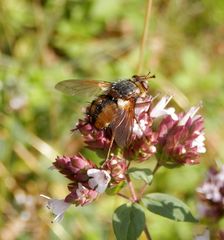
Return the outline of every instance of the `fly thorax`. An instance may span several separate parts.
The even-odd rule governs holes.
[[[135,83],[134,83],[130,80],[123,80],[112,84],[112,86],[110,90],[110,95],[115,98],[130,99],[130,98],[135,96],[136,95],[136,91],[139,91]]]

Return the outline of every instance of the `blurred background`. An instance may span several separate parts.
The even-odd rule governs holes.
[[[68,239],[115,239],[112,228],[111,219],[114,209],[126,201],[117,197],[103,196],[88,207],[71,207],[60,224],[51,224],[52,217],[43,206],[44,202],[38,195],[43,194],[57,198],[64,198],[68,193],[66,185],[68,182],[56,171],[48,170],[57,155],[72,154],[80,150],[82,146],[81,136],[69,133],[79,117],[83,116],[81,103],[89,100],[66,96],[55,90],[54,85],[59,81],[72,78],[89,78],[107,80],[129,77],[136,73],[138,63],[141,38],[144,26],[144,17],[147,1],[131,0],[38,0],[34,1],[24,0],[1,0],[0,5],[0,190],[0,239]],[[149,83],[153,93],[170,94],[174,96],[173,104],[185,110],[201,101],[203,105],[201,112],[205,118],[207,142],[207,153],[202,156],[200,165],[183,167],[171,170],[161,168],[149,190],[171,194],[181,199],[191,207],[193,213],[197,215],[195,190],[203,180],[207,169],[211,165],[220,164],[224,159],[224,130],[223,126],[224,110],[224,0],[213,1],[207,0],[158,0],[153,2],[149,28],[149,40],[146,45],[144,66],[142,74],[146,74],[149,70],[157,77]],[[147,212],[147,223],[153,239],[179,239],[188,240],[205,228],[200,224],[178,223]],[[91,151],[81,150],[84,155],[92,159],[96,157]],[[145,239],[144,233],[140,239]]]

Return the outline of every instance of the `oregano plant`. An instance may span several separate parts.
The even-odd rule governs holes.
[[[197,222],[197,220],[192,214],[188,206],[179,199],[174,196],[163,193],[150,191],[150,186],[154,180],[154,176],[161,167],[170,168],[174,169],[184,165],[193,165],[199,163],[200,154],[207,152],[204,145],[204,123],[203,118],[199,113],[201,104],[191,107],[185,112],[177,112],[175,108],[168,106],[172,98],[171,96],[164,96],[160,98],[156,95],[151,95],[150,86],[145,95],[139,95],[134,98],[132,122],[128,138],[127,144],[122,145],[114,139],[113,130],[117,127],[109,123],[105,128],[97,128],[89,109],[92,106],[87,106],[86,115],[78,122],[72,131],[79,131],[84,139],[85,147],[97,153],[103,159],[98,165],[91,159],[87,158],[80,153],[72,156],[58,156],[53,163],[53,168],[57,170],[67,178],[70,182],[68,185],[69,194],[63,199],[58,200],[42,195],[47,201],[48,208],[52,211],[55,216],[53,223],[62,220],[65,211],[71,206],[85,206],[95,201],[103,194],[108,194],[108,197],[123,197],[128,202],[116,208],[112,217],[112,223],[115,236],[119,240],[130,240],[138,239],[140,235],[144,232],[147,239],[152,239],[148,229],[145,214],[148,211],[174,221],[191,222]],[[148,27],[149,14],[151,7],[151,1],[149,0],[146,12],[144,31],[141,44],[140,56],[140,60],[138,65],[137,74],[141,71]],[[117,107],[121,107],[125,108],[127,102],[113,96],[108,97],[108,91],[103,95],[107,102],[101,105],[95,105],[100,108],[97,115],[93,117],[97,119],[103,108],[107,105],[109,100]],[[144,182],[143,187],[139,190],[134,184],[134,179]],[[150,169],[145,167],[146,162],[154,162],[154,168]],[[125,131],[121,128],[118,134],[124,137]],[[128,196],[126,188],[130,189]],[[137,168],[135,162],[139,162]]]
[[[192,214],[188,206],[180,200],[175,197],[164,193],[152,192],[144,194],[150,190],[150,185],[160,167],[172,168],[176,168],[186,164],[191,165],[199,163],[199,156],[206,151],[204,144],[203,117],[197,113],[201,106],[192,107],[186,112],[177,113],[174,108],[167,106],[172,97],[165,96],[158,100],[150,96],[151,101],[149,101],[149,96],[136,100],[144,104],[135,106],[135,118],[130,143],[122,148],[117,145],[114,140],[112,149],[108,159],[106,157],[110,144],[110,134],[108,134],[108,128],[104,129],[97,129],[89,120],[88,114],[84,119],[79,120],[75,128],[81,133],[85,140],[86,147],[98,153],[102,156],[104,152],[105,157],[99,165],[79,153],[73,156],[58,156],[53,164],[54,168],[71,181],[68,185],[69,194],[63,200],[52,199],[43,195],[48,201],[48,206],[56,216],[54,221],[61,220],[65,211],[70,205],[80,206],[84,206],[96,200],[103,194],[108,192],[111,197],[116,195],[126,199],[127,203],[120,206],[114,211],[113,220],[113,227],[115,235],[117,239],[137,239],[144,230],[147,237],[151,238],[146,226],[145,215],[146,210],[175,221],[197,222],[197,220]],[[138,179],[145,183],[141,190],[137,192],[132,179]],[[141,164],[149,161],[155,161],[155,165],[154,169],[145,168],[141,167]],[[130,192],[129,196],[123,193],[124,188],[129,188]],[[139,162],[138,167],[132,167],[135,162]]]

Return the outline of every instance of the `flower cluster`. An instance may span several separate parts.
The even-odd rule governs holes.
[[[224,166],[222,166],[220,170],[218,170],[214,168],[210,168],[209,172],[208,173],[207,178],[203,184],[197,189],[199,196],[200,201],[199,206],[199,211],[202,218],[214,219],[216,220],[222,218],[224,215]]]
[[[71,204],[75,204],[77,206],[83,206],[89,204],[98,197],[102,193],[106,190],[111,181],[111,185],[116,183],[117,184],[125,180],[125,174],[127,167],[125,160],[123,159],[112,156],[103,168],[99,168],[92,162],[84,158],[81,154],[77,154],[76,156],[70,157],[67,156],[57,157],[53,164],[53,168],[55,168],[67,178],[71,181],[68,185],[68,189],[70,193],[64,199],[60,200],[56,199],[52,199],[44,195],[40,195],[48,200],[48,207],[56,216],[54,220],[56,222],[60,221],[63,217],[64,213]]]
[[[203,120],[201,116],[197,114],[199,107],[193,107],[186,113],[182,113],[176,114],[174,108],[166,108],[172,97],[165,96],[155,104],[155,98],[148,96],[138,98],[135,103],[133,123],[131,131],[130,142],[121,150],[115,140],[111,146],[112,133],[110,127],[103,129],[97,129],[91,122],[88,115],[83,119],[79,121],[74,130],[79,130],[83,136],[87,147],[95,151],[103,150],[106,154],[111,145],[110,153],[105,159],[99,167],[91,161],[79,154],[71,157],[65,156],[57,157],[53,165],[63,175],[71,181],[68,186],[69,194],[62,200],[51,199],[45,196],[48,202],[48,206],[56,216],[55,221],[59,221],[63,216],[64,211],[72,204],[83,206],[90,203],[94,200],[108,188],[113,187],[123,181],[127,180],[126,175],[131,160],[146,161],[155,155],[159,166],[174,167],[184,164],[195,164],[199,162],[199,155],[206,151],[204,144]]]
[[[100,193],[104,192],[111,178],[108,172],[104,170],[98,169],[96,167],[92,162],[86,159],[79,154],[73,157],[67,157],[65,156],[61,157],[57,157],[55,162],[53,164],[55,168],[59,170],[59,172],[66,176],[70,180],[72,181],[68,186],[70,193],[66,196],[64,200],[51,199],[45,196],[44,196],[48,201],[48,206],[56,216],[55,221],[59,221],[63,216],[64,211],[68,208],[70,204],[75,204],[76,206],[80,205],[83,206],[88,204],[92,202]]]
[[[185,114],[175,115],[175,118],[170,115],[166,116],[162,121],[160,125],[157,133],[158,135],[157,156],[161,164],[170,167],[174,167],[181,164],[194,164],[199,163],[199,153],[205,153],[206,151],[204,144],[205,139],[203,129],[203,118],[199,115],[195,115],[200,107],[193,107]]]

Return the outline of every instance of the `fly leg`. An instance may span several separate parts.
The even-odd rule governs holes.
[[[112,135],[109,147],[106,158],[102,166],[103,168],[104,166],[107,162],[109,159],[111,152],[111,151],[115,137],[115,133],[113,132],[112,131]]]

